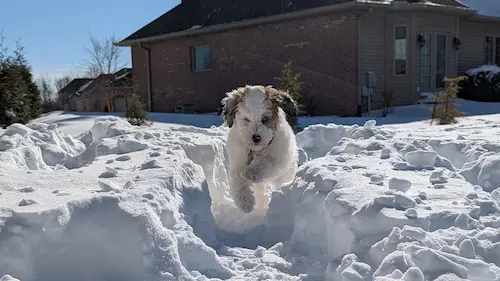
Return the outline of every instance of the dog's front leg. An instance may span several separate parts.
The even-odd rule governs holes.
[[[278,168],[275,164],[272,157],[267,155],[262,155],[258,156],[255,156],[252,162],[248,166],[243,169],[242,173],[242,177],[252,183],[260,183],[272,176],[275,172],[274,170]]]
[[[240,173],[230,172],[229,174],[229,178],[230,192],[236,206],[246,213],[252,212],[255,206],[255,197],[250,187],[250,182],[241,177]]]

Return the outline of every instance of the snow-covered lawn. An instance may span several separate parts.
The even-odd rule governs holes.
[[[333,116],[317,117],[299,117],[300,126],[304,128],[311,125],[320,124],[326,125],[331,123],[347,125],[362,125],[366,122],[373,119],[376,120],[378,125],[404,124],[424,121],[430,117],[429,110],[432,105],[426,104],[404,106],[395,108],[394,112],[387,117],[380,117],[380,111],[378,110],[368,113],[364,117],[354,118],[345,118]],[[75,137],[84,132],[91,129],[94,123],[95,118],[109,116],[123,116],[123,113],[112,113],[65,112],[59,111],[45,114],[30,123],[40,123],[57,124],[61,131],[69,134]],[[201,114],[197,115],[181,114],[150,113],[148,117],[153,123],[153,128],[166,128],[190,126],[205,128],[219,127],[223,121],[221,116],[213,114]],[[500,111],[497,103],[484,103],[469,101],[458,99],[459,110],[463,112],[468,116],[474,116],[489,115],[499,113]],[[426,101],[434,100],[430,96]]]
[[[404,281],[445,280],[500,281],[500,117],[498,104],[464,103],[462,110],[474,116],[462,118],[458,125],[432,126],[422,120],[428,115],[424,107],[398,108],[390,118],[374,118],[381,126],[368,118],[302,118],[301,125],[335,122],[350,125],[320,124],[309,126],[297,135],[302,164],[293,183],[272,194],[269,209],[258,209],[249,215],[239,211],[228,197],[225,146],[226,129],[220,126],[220,117],[215,115],[192,116],[156,114],[151,128],[132,127],[120,117],[58,113],[48,114],[26,126],[12,124],[0,137],[0,276],[2,281],[18,279],[22,281],[153,280],[315,280],[338,281],[400,280]]]

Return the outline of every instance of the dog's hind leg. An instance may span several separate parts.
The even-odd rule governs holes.
[[[251,186],[254,191],[255,200],[256,204],[255,207],[258,209],[267,209],[269,202],[269,198],[267,184],[261,183]]]

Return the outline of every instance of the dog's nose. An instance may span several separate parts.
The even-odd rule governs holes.
[[[253,135],[252,138],[253,142],[256,144],[260,142],[261,141],[261,137],[258,135]]]

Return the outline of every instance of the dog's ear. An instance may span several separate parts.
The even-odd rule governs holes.
[[[233,126],[238,104],[243,100],[243,97],[245,92],[245,88],[239,88],[227,93],[226,92],[226,97],[223,98],[221,102],[222,106],[222,113],[223,119],[227,124],[230,128],[231,127]]]
[[[268,98],[274,106],[278,106],[282,108],[286,115],[287,120],[290,125],[293,125],[297,123],[298,110],[298,106],[296,101],[286,92],[276,89],[271,86],[266,86],[266,94]]]

